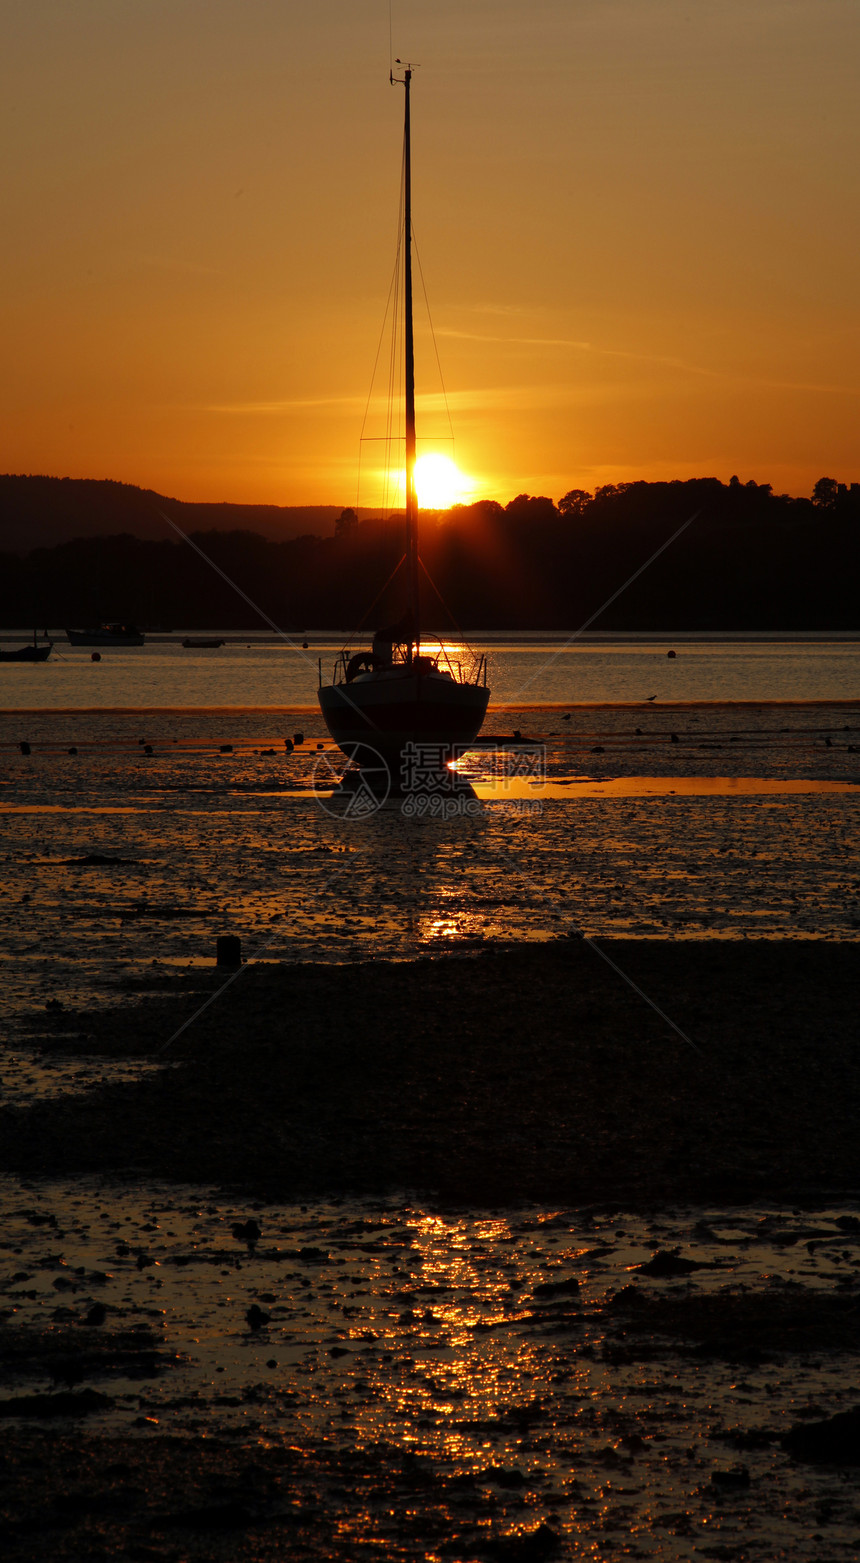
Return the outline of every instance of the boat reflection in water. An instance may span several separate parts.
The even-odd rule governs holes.
[[[357,757],[350,756],[350,763],[344,771],[333,762],[329,752],[322,753],[315,768],[314,792],[323,809],[337,818],[364,819],[387,805],[396,808],[405,819],[441,820],[481,813],[483,805],[472,783],[454,769],[446,757],[450,746],[408,740],[396,755],[390,748],[378,752],[365,742],[356,746]]]
[[[404,610],[400,620],[376,631],[369,650],[342,652],[330,684],[319,683],[318,699],[325,722],[334,741],[366,778],[353,784],[359,792],[382,792],[382,771],[389,773],[385,797],[404,787],[403,769],[414,759],[413,750],[421,749],[427,777],[422,791],[445,789],[448,763],[466,750],[478,735],[489,703],[485,658],[451,657],[443,648],[430,650],[422,639],[419,582],[421,567],[418,550],[418,511],[415,478],[416,448],[412,276],[410,93],[412,70],[406,67],[402,80],[405,90],[403,223],[402,228],[406,513],[405,552],[397,571],[403,566]],[[435,789],[431,772],[430,752],[435,752]]]

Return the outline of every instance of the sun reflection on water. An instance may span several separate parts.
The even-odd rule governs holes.
[[[344,1546],[410,1558],[404,1525],[424,1536],[423,1558],[473,1557],[479,1538],[529,1536],[539,1525],[596,1559],[612,1549],[680,1562],[713,1531],[723,1548],[760,1541],[801,1563],[818,1563],[801,1495],[811,1483],[831,1505],[827,1555],[849,1563],[854,1536],[851,1492],[808,1469],[797,1475],[773,1439],[748,1440],[741,1457],[753,1483],[727,1501],[711,1482],[711,1472],[732,1466],[740,1439],[764,1425],[776,1434],[816,1399],[833,1409],[852,1401],[857,1339],[819,1346],[815,1365],[786,1348],[797,1308],[826,1307],[843,1333],[854,1300],[844,1292],[860,1262],[860,1223],[851,1212],[677,1212],[656,1220],[616,1212],[508,1211],[477,1218],[409,1206],[255,1207],[262,1236],[252,1246],[241,1238],[248,1212],[212,1192],[52,1184],[24,1191],[5,1180],[6,1234],[28,1279],[10,1283],[16,1330],[51,1352],[98,1288],[115,1322],[98,1338],[111,1398],[91,1422],[94,1432],[159,1429],[177,1438],[218,1434],[297,1454],[309,1467],[327,1451],[338,1469],[315,1496],[319,1513],[331,1513]],[[111,1356],[117,1328],[144,1323],[149,1350],[164,1354],[160,1372],[128,1377]],[[640,1268],[656,1252],[696,1255],[696,1277],[653,1281]],[[689,1349],[713,1302],[729,1346],[709,1355]],[[750,1329],[771,1347],[760,1367],[749,1355]],[[244,1323],[251,1302],[267,1314],[257,1332]]]

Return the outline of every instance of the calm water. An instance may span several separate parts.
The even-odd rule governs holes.
[[[845,638],[748,639],[679,637],[580,638],[568,645],[568,636],[492,636],[476,637],[471,649],[487,656],[493,706],[619,702],[734,701],[846,700],[860,697],[860,640]],[[342,643],[337,637],[308,634],[308,650],[291,647],[271,636],[230,637],[220,650],[184,650],[179,633],[170,639],[153,637],[143,648],[104,648],[99,662],[92,662],[90,651],[60,642],[46,665],[0,665],[0,709],[314,707],[320,659],[327,680]],[[4,647],[14,642],[13,632],[3,632]],[[452,658],[463,654],[452,645]]]

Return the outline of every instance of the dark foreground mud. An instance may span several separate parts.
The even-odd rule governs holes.
[[[659,1559],[663,1563],[852,1563],[860,1535],[858,1106],[857,945],[611,943],[604,950],[685,1035],[685,1041],[582,940],[407,964],[249,968],[167,1044],[224,981],[224,974],[159,975],[86,1013],[51,1007],[27,1034],[40,1068],[73,1086],[1,1113],[0,1546],[9,1563],[188,1563],[402,1559],[406,1563],[539,1563],[545,1559]],[[101,1061],[113,1084],[90,1085]]]
[[[108,1172],[217,1184],[266,1199],[328,1194],[364,1195],[408,1188],[427,1198],[476,1206],[535,1200],[570,1204],[610,1198],[632,1209],[663,1201],[790,1199],[860,1188],[860,1059],[855,1032],[860,946],[792,942],[660,944],[617,940],[600,946],[642,992],[635,992],[589,943],[574,938],[539,947],[495,947],[469,958],[332,967],[259,965],[245,970],[191,1021],[225,981],[224,973],[151,978],[155,992],[128,994],[113,1008],[72,1013],[52,1007],[32,1028],[31,1043],[51,1059],[85,1056],[164,1063],[134,1079],[4,1112],[0,1118],[0,1166],[24,1175]],[[644,994],[680,1029],[681,1036],[640,995]]]

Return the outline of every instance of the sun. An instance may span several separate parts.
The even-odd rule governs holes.
[[[415,483],[419,508],[444,511],[460,499],[469,484],[452,459],[442,454],[431,452],[418,457],[415,464]]]

